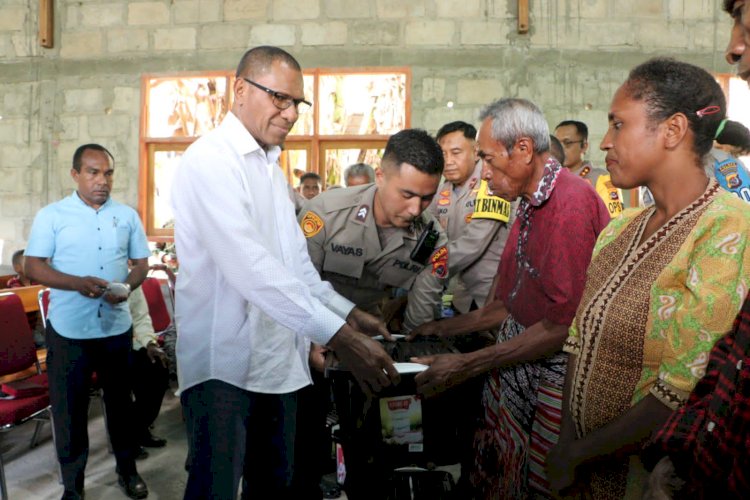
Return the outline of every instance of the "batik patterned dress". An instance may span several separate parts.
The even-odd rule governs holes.
[[[682,404],[705,371],[709,353],[716,340],[729,331],[745,297],[750,279],[750,207],[720,188],[711,180],[704,194],[640,244],[643,233],[654,208],[628,210],[603,231],[595,248],[582,299],[564,349],[576,355],[574,379],[569,397],[570,409],[577,436],[581,438],[613,421],[649,394],[673,409]],[[640,498],[645,472],[636,455],[620,459],[608,458],[583,468],[591,495],[595,498]]]

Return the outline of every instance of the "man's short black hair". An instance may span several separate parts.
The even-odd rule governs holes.
[[[235,76],[238,78],[246,75],[252,77],[254,77],[268,70],[275,61],[282,61],[294,69],[301,72],[301,67],[297,60],[290,54],[284,50],[280,48],[272,46],[258,46],[247,51],[241,59],[238,65]]]
[[[727,120],[723,129],[719,135],[715,139],[719,144],[731,146],[740,150],[745,154],[750,150],[750,130],[741,123],[731,120]]]
[[[441,175],[444,167],[443,153],[437,142],[428,133],[421,129],[405,129],[391,136],[388,140],[382,160],[383,165],[389,163],[398,167],[405,163],[428,175]]]
[[[556,136],[550,134],[550,154],[558,160],[561,164],[565,164],[565,155],[564,148],[562,144]]]
[[[104,153],[110,158],[111,166],[114,169],[115,161],[113,155],[103,146],[94,143],[90,143],[79,146],[74,153],[73,160],[72,168],[79,172],[81,168],[82,157],[86,150],[90,150],[99,151]]]
[[[20,249],[22,250],[18,250],[12,254],[12,265],[14,266],[19,265],[24,254],[24,249]]]
[[[314,172],[307,172],[301,176],[300,179],[300,184],[304,183],[305,180],[311,179],[315,180],[317,182],[322,184],[322,179],[320,175]]]
[[[732,14],[732,10],[735,2],[735,0],[724,0],[723,3],[723,8],[727,13]]]
[[[555,130],[561,127],[566,126],[573,126],[576,128],[577,132],[586,143],[588,140],[588,128],[586,124],[580,121],[574,120],[564,120],[559,123],[555,128]]]
[[[462,121],[455,121],[443,125],[438,131],[436,135],[436,139],[438,142],[446,135],[460,131],[468,139],[475,140],[477,136],[477,129],[472,125]]]

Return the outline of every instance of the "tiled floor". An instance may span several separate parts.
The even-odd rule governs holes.
[[[10,500],[45,500],[60,499],[63,487],[58,482],[57,468],[49,425],[44,424],[40,445],[33,449],[28,448],[35,424],[29,423],[13,431],[2,435],[0,447],[5,465],[5,472]],[[156,422],[155,433],[168,439],[168,446],[160,449],[149,449],[150,457],[137,463],[139,472],[149,487],[149,499],[181,500],[187,476],[184,470],[186,451],[185,434],[180,412],[179,400],[169,391],[164,400],[161,413]],[[85,491],[87,500],[115,500],[128,498],[117,484],[114,456],[108,453],[103,421],[98,402],[93,401],[89,425],[90,453],[86,473]]]

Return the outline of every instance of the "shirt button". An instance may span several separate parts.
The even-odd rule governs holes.
[[[712,433],[715,427],[715,422],[711,421],[707,424],[707,431],[710,433]]]
[[[101,228],[97,228],[98,232],[100,229]]]
[[[103,267],[100,267],[100,270],[103,270]]]
[[[741,370],[741,369],[743,365],[743,360],[739,360],[736,366],[737,370]]]
[[[99,247],[97,248],[100,250],[103,248]]]

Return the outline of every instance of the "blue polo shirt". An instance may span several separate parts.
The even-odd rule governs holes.
[[[26,256],[49,258],[51,267],[63,273],[79,276],[95,276],[110,282],[124,282],[129,273],[127,259],[147,258],[150,254],[142,224],[135,210],[110,199],[97,210],[84,203],[75,191],[71,196],[42,208],[36,215],[25,252]],[[94,299],[85,297],[76,291],[51,289],[48,319],[59,334],[71,339],[89,339],[106,337],[125,333],[130,327],[132,322],[127,301],[112,305],[101,297]]]

